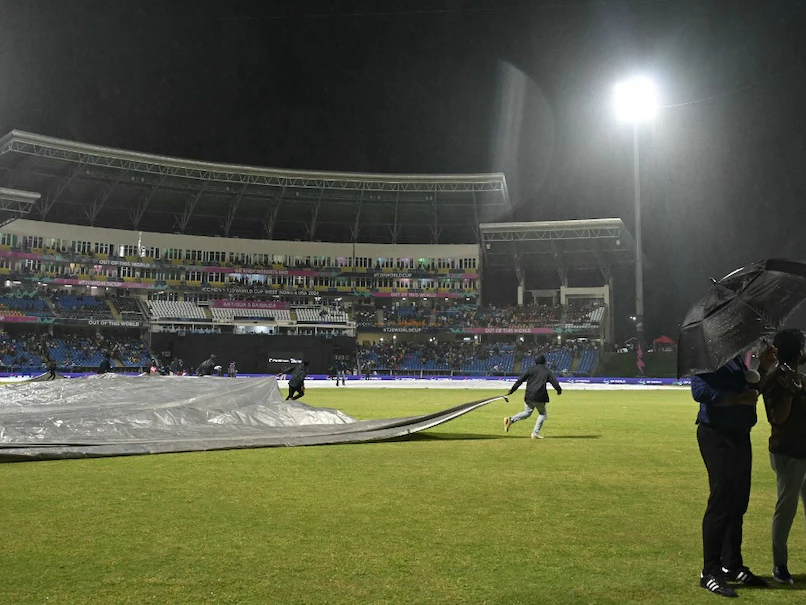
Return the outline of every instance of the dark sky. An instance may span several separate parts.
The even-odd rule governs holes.
[[[18,129],[116,147],[199,159],[297,169],[433,173],[505,171],[520,220],[620,217],[633,230],[631,130],[613,118],[609,102],[613,83],[637,71],[654,76],[666,106],[641,138],[644,246],[651,264],[646,273],[647,334],[674,333],[688,305],[708,288],[708,280],[753,260],[771,256],[805,258],[806,178],[806,93],[804,61],[806,3],[792,0],[666,1],[483,0],[291,2],[0,0],[0,132]],[[634,293],[623,287],[617,294],[629,298]]]

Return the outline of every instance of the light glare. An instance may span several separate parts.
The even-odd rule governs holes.
[[[653,119],[657,113],[659,105],[657,89],[652,81],[644,77],[635,77],[614,86],[613,97],[614,108],[618,119],[634,123],[644,122]]]

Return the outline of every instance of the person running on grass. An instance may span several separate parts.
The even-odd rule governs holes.
[[[305,395],[304,381],[307,375],[307,369],[310,362],[305,360],[293,366],[290,366],[281,371],[281,375],[291,373],[291,377],[288,382],[289,390],[288,396],[285,400],[296,400]]]
[[[548,416],[546,406],[549,401],[549,397],[547,389],[547,383],[551,384],[559,396],[562,394],[562,389],[556,378],[546,366],[546,356],[540,353],[535,361],[535,365],[529,368],[522,374],[506,395],[512,394],[526,381],[525,404],[524,411],[511,417],[507,416],[504,420],[504,428],[507,433],[512,424],[530,417],[536,408],[539,414],[531,436],[532,439],[543,439],[540,431]]]

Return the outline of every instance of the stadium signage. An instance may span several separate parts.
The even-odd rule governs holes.
[[[0,253],[0,257],[8,258],[12,258],[32,260],[48,260],[51,258],[46,255],[42,255],[30,253],[21,252],[9,250],[2,250]]]
[[[209,304],[209,308],[247,309],[257,309],[284,310],[291,308],[289,303],[274,301],[251,301],[229,300],[211,300]]]
[[[373,292],[372,295],[379,298],[401,298],[405,297],[420,298],[461,298],[472,295],[465,293],[444,293],[424,292],[411,291],[407,292]]]
[[[269,357],[267,360],[268,363],[302,363],[303,360],[298,357],[290,356],[288,357]]]
[[[255,274],[275,276],[310,276],[308,275],[318,276],[318,273],[307,271],[294,271],[274,269],[266,269],[246,267],[242,268],[223,267],[211,266],[194,267],[194,268],[209,273],[212,272],[230,274],[234,273]]]
[[[397,327],[391,326],[393,327],[384,327],[381,332],[388,333],[418,333],[431,332],[436,331],[432,328],[429,328],[417,326],[401,326]]]
[[[151,284],[132,282],[107,281],[101,280],[84,280],[61,278],[42,280],[48,283],[63,285],[74,285],[81,286],[102,287],[125,288],[134,289],[153,289],[155,285]]]
[[[91,319],[86,321],[87,325],[91,326],[110,327],[118,327],[139,328],[143,326],[143,322],[135,320],[106,320],[108,319],[96,320]]]
[[[7,323],[42,323],[43,318],[32,316],[21,316],[11,315],[7,316],[3,315],[0,315],[0,322]]]
[[[242,287],[226,288],[210,286],[203,286],[200,291],[212,293],[250,294],[274,295],[297,296],[317,296],[321,295],[318,291],[299,289],[300,290],[292,289],[293,290],[285,289],[279,290],[270,288],[248,287]]]
[[[335,277],[341,273],[338,271],[321,271],[307,270],[285,269],[269,269],[250,267],[234,267],[212,266],[205,265],[203,266],[187,266],[187,269],[210,273],[237,274],[300,277]]]
[[[477,327],[473,328],[464,328],[464,333],[479,334],[552,334],[557,332],[559,330],[552,328],[541,328],[497,327]]]
[[[394,273],[390,272],[390,273],[377,272],[373,274],[373,278],[410,278],[414,275],[410,272]]]
[[[93,261],[95,264],[113,266],[127,267],[140,268],[145,268],[154,267],[155,265],[149,263],[141,262],[124,261],[114,260],[96,260],[98,261]]]

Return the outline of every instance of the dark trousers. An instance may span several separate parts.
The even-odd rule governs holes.
[[[289,385],[289,393],[287,399],[295,400],[301,398],[304,394],[304,385],[297,385],[295,386]]]
[[[700,452],[708,472],[710,494],[702,525],[704,562],[703,574],[718,573],[723,566],[731,570],[744,566],[741,551],[743,517],[748,507],[751,483],[752,451],[749,433],[737,433],[721,431],[700,423],[697,433]]]

